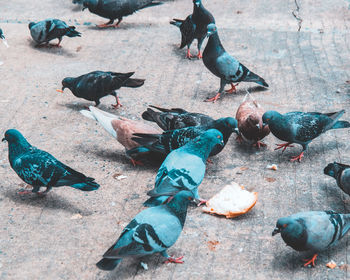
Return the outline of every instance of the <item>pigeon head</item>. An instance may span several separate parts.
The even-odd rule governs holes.
[[[30,30],[36,23],[34,22],[30,22],[28,26]]]
[[[208,25],[207,28],[207,37],[209,37],[214,34],[217,33],[217,28],[215,24],[213,23],[212,23]]]
[[[335,162],[333,163],[331,163],[327,165],[324,169],[324,174],[328,175],[332,177],[337,178],[338,174],[343,170],[342,166],[341,166]]]
[[[215,149],[215,150],[220,149],[225,146],[223,134],[218,130],[216,129],[210,129],[208,130],[197,137],[192,141],[187,144],[193,148],[197,151],[197,155],[201,157],[205,162],[207,158],[208,158],[210,153]]]
[[[249,127],[253,128],[255,129],[256,127],[258,131],[259,130],[261,129],[260,124],[260,118],[256,115],[249,115],[246,121]]]
[[[305,227],[304,220],[300,218],[299,219],[295,219],[291,217],[282,217],[284,218],[280,218],[277,222],[276,227],[272,233],[272,236],[277,235],[275,234],[281,233],[281,236],[287,245],[291,246],[293,249],[298,250],[298,251],[303,250],[303,246],[305,245],[307,238],[307,234],[305,230]]]
[[[83,3],[83,10],[87,8],[92,8],[92,9],[96,8],[98,4],[98,0],[84,0]]]
[[[229,136],[234,132],[236,132],[238,135],[238,124],[236,119],[232,117],[229,117],[225,118],[221,118],[215,121],[214,123],[214,127],[220,131],[223,134],[225,143],[227,141]]]
[[[69,88],[69,89],[73,86],[74,80],[75,79],[71,77],[67,77],[63,79],[62,82],[62,92],[65,88]]]
[[[201,0],[193,0],[193,4],[198,7],[201,5]]]
[[[281,114],[275,111],[267,111],[267,113],[266,111],[262,117],[263,122],[263,126],[268,125],[273,121],[279,120],[282,116]]]
[[[18,130],[14,129],[10,129],[6,131],[3,139],[2,140],[3,142],[6,141],[10,143],[18,143],[24,140],[26,140],[25,139],[21,133]]]

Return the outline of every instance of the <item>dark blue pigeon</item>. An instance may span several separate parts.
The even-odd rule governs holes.
[[[160,2],[157,2],[153,0],[84,0],[83,3],[84,9],[88,8],[90,12],[110,20],[106,23],[97,26],[101,28],[108,27],[118,27],[119,24],[124,16],[128,16],[141,9],[159,5],[164,3]],[[115,19],[118,19],[118,23],[114,24]]]
[[[187,112],[186,110],[179,108],[166,109],[150,105],[150,107],[155,108],[161,112],[157,112],[149,108],[142,114],[142,118],[148,121],[155,122],[158,126],[164,130],[171,130],[183,128],[193,126],[197,126],[206,125],[214,121],[214,119],[204,114]]]
[[[94,101],[97,107],[100,103],[100,99],[108,95],[113,95],[116,99],[116,104],[111,105],[115,108],[118,108],[118,106],[122,106],[117,95],[116,91],[122,87],[130,87],[134,88],[139,87],[143,85],[145,80],[143,79],[136,79],[130,78],[135,72],[124,73],[110,72],[98,71],[94,71],[77,77],[67,77],[62,80],[62,90],[56,90],[62,93],[65,88],[69,88],[76,97],[82,98],[90,101]]]
[[[311,211],[309,212],[302,212],[278,219],[276,227],[272,233],[272,237],[280,232],[285,243],[289,246],[298,251],[308,251],[313,254],[312,258],[306,261],[305,266],[311,265],[315,267],[315,261],[319,252],[323,251],[335,244],[350,230],[350,214],[339,214],[332,211]]]
[[[350,195],[350,166],[345,164],[335,162],[327,165],[324,169],[324,174],[328,175],[336,179],[336,181],[338,185],[343,191],[349,195]]]
[[[51,187],[69,186],[84,191],[90,191],[97,190],[100,186],[95,182],[94,178],[87,177],[83,174],[72,169],[59,161],[50,154],[44,151],[38,149],[29,144],[20,132],[14,129],[10,129],[5,132],[5,136],[1,141],[8,141],[9,153],[9,161],[12,168],[23,181],[33,187],[31,192],[41,194],[45,194],[53,188]],[[39,192],[40,187],[46,187],[45,192]],[[21,194],[30,193],[30,191],[24,191],[19,193]]]
[[[207,25],[211,23],[215,23],[215,20],[212,14],[205,8],[200,0],[193,0],[193,11],[192,15],[187,16],[185,20],[178,19],[174,19],[169,23],[176,26],[180,29],[182,37],[180,48],[181,49],[187,45],[187,51],[186,58],[191,58],[193,57],[190,52],[190,47],[194,39],[197,39],[198,43],[197,44],[198,51],[197,58],[202,58],[201,51],[201,47],[207,33]]]
[[[80,37],[81,33],[75,30],[75,26],[68,26],[64,21],[57,19],[47,19],[36,23],[34,22],[29,22],[29,27],[31,35],[34,41],[39,45],[44,43],[44,44],[48,45],[51,40],[55,39],[59,40],[58,44],[52,46],[59,47],[63,36],[74,37]]]
[[[135,137],[131,138],[136,142],[151,149],[152,150],[164,154],[168,154],[172,151],[181,147],[194,139],[206,131],[210,129],[216,129],[221,132],[223,136],[224,146],[215,147],[211,152],[209,156],[214,156],[222,151],[232,133],[234,132],[238,133],[237,122],[236,118],[228,117],[226,118],[221,118],[205,125],[199,126],[195,126],[172,130],[166,131],[161,134],[154,134],[134,133]]]
[[[168,256],[167,251],[178,239],[183,229],[185,222],[189,203],[193,198],[193,194],[189,191],[181,191],[175,195],[171,201],[165,204],[154,207],[148,208],[137,214],[131,222],[125,227],[117,241],[106,252],[101,260],[96,264],[99,269],[106,270],[112,270],[121,262],[123,258],[130,257],[140,257],[158,253],[167,258],[166,262],[183,263],[181,260],[183,256],[176,258]]]
[[[236,92],[236,89],[234,83],[245,82],[254,82],[265,87],[269,87],[265,80],[256,74],[251,71],[232,56],[226,52],[222,44],[218,35],[217,28],[215,24],[209,24],[207,27],[207,35],[209,39],[203,53],[203,62],[206,67],[216,76],[220,78],[220,88],[218,93],[212,98],[207,99],[206,101],[211,102],[216,102],[220,97],[223,91],[226,84],[231,84],[231,89],[225,92],[230,93]]]
[[[190,15],[184,20],[174,18],[170,23],[171,24],[176,26],[180,29],[181,35],[181,42],[180,49],[185,48],[183,47],[187,46],[187,51],[186,58],[191,58],[190,47],[194,39],[196,26],[193,22],[192,19],[192,15]]]
[[[331,129],[347,128],[350,127],[350,123],[346,121],[339,121],[339,118],[343,115],[345,111],[341,110],[342,111],[331,113],[305,112],[290,112],[283,115],[275,111],[269,111],[265,112],[262,118],[263,120],[263,126],[268,125],[271,133],[279,139],[288,142],[284,144],[277,144],[277,149],[283,148],[283,152],[288,147],[294,147],[290,144],[295,143],[302,145],[303,149],[301,153],[298,156],[292,157],[291,161],[295,161],[297,160],[300,162],[310,142],[325,132]]]
[[[206,201],[200,199],[198,193],[198,187],[201,183],[205,175],[206,163],[208,157],[214,147],[220,146],[224,146],[223,136],[221,132],[215,129],[210,129],[199,136],[182,147],[173,151],[168,155],[159,169],[156,177],[155,186],[152,190],[147,193],[151,198],[144,203],[145,206],[153,206],[162,204],[168,199],[177,193],[182,190],[189,190],[193,192],[195,200],[201,204]]]

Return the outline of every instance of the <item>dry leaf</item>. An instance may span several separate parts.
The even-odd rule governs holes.
[[[208,246],[211,251],[215,251],[216,249],[216,247],[219,243],[219,241],[215,240],[211,241],[206,242],[208,243]]]
[[[114,173],[116,174],[112,175],[113,178],[117,180],[122,180],[127,178],[128,177],[120,173]]]
[[[276,180],[276,179],[271,177],[267,177],[264,179],[268,182],[275,182]]]

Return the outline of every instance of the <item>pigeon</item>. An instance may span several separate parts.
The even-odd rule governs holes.
[[[36,148],[31,145],[17,129],[10,129],[5,132],[5,136],[2,141],[8,141],[9,153],[9,161],[12,168],[23,181],[29,185],[34,186],[31,192],[44,195],[52,189],[52,187],[69,186],[84,191],[93,191],[99,189],[99,184],[96,183],[94,178],[87,177],[83,174],[72,169],[59,161],[50,154],[42,150]],[[40,187],[46,187],[45,192],[39,192]],[[30,193],[30,191],[18,192],[22,194]]]
[[[208,102],[215,102],[219,99],[221,94],[223,91],[226,84],[231,84],[231,89],[225,92],[230,93],[236,92],[236,87],[239,82],[254,82],[264,87],[269,87],[265,80],[251,71],[232,56],[226,52],[222,45],[218,35],[217,28],[215,24],[212,23],[207,26],[207,37],[209,37],[208,42],[204,50],[203,55],[203,62],[206,67],[216,76],[220,78],[220,88],[218,93],[212,98],[205,100]],[[235,86],[234,83],[238,83]]]
[[[143,85],[145,80],[143,79],[136,79],[130,78],[135,72],[123,73],[110,72],[98,71],[94,71],[75,78],[71,77],[67,77],[62,80],[62,90],[56,90],[62,93],[65,88],[69,88],[75,96],[79,98],[83,98],[90,101],[94,101],[97,107],[100,103],[100,98],[110,95],[114,96],[116,99],[116,104],[111,107],[117,108],[122,105],[119,100],[116,91],[122,87],[130,87],[134,88],[139,87]]]
[[[159,253],[167,259],[166,263],[182,263],[183,256],[176,258],[169,256],[167,251],[178,239],[183,229],[185,223],[189,201],[193,198],[193,194],[189,191],[184,190],[177,193],[170,202],[154,207],[148,208],[137,214],[129,224],[125,227],[117,241],[107,250],[100,261],[96,264],[99,269],[104,270],[112,270],[126,257],[140,257]]]
[[[47,20],[40,21],[36,23],[34,22],[30,22],[29,25],[30,32],[33,39],[38,45],[43,44],[48,45],[51,40],[58,38],[59,41],[58,44],[52,46],[59,47],[63,36],[74,37],[81,37],[81,33],[75,30],[75,26],[68,26],[65,22],[58,19],[45,19]]]
[[[133,137],[133,133],[159,133],[159,129],[154,128],[142,122],[129,119],[117,116],[101,110],[90,105],[89,110],[81,110],[80,112],[85,116],[96,121],[101,124],[104,129],[115,138],[116,138],[118,142],[124,146],[126,150],[129,150],[140,146],[139,144],[131,139]],[[142,163],[135,160],[131,157],[130,159],[134,166]]]
[[[327,165],[324,169],[324,174],[328,175],[335,178],[339,187],[346,193],[350,196],[350,166],[345,164],[335,162]]]
[[[252,143],[259,148],[267,145],[259,141],[270,133],[268,126],[263,127],[262,123],[262,116],[265,111],[263,109],[253,97],[248,93],[239,107],[236,113],[236,117],[238,124],[239,135],[237,139],[241,142],[246,141],[244,142]]]
[[[131,138],[140,144],[149,148],[152,150],[157,151],[164,154],[168,154],[172,151],[181,147],[206,131],[210,129],[216,129],[220,131],[223,135],[224,145],[216,147],[212,150],[210,156],[213,156],[221,152],[233,132],[238,132],[237,125],[237,119],[230,117],[222,118],[202,126],[190,127],[179,129],[166,131],[161,134],[154,134],[134,133],[135,137]]]
[[[198,193],[198,187],[204,178],[206,166],[206,161],[213,148],[217,146],[224,146],[223,136],[221,132],[215,129],[209,129],[196,138],[179,148],[171,152],[166,158],[157,172],[154,189],[153,189],[147,193],[151,198],[144,202],[144,206],[154,206],[159,205],[170,199],[177,193],[182,190],[189,190],[193,192],[195,200],[200,204],[205,203],[205,200],[200,199]]]
[[[315,261],[319,252],[323,251],[335,244],[350,230],[350,214],[340,214],[333,211],[310,211],[308,212],[300,212],[287,217],[280,218],[277,222],[276,227],[272,233],[272,236],[281,233],[282,238],[287,245],[298,251],[310,251],[314,256],[305,262],[304,267],[310,265],[315,266]]]
[[[207,25],[211,23],[215,23],[215,20],[212,14],[206,9],[204,7],[201,0],[193,0],[193,11],[192,15],[187,16],[185,20],[178,19],[174,19],[169,23],[178,27],[179,27],[182,36],[180,48],[181,49],[187,45],[187,51],[186,58],[190,59],[193,57],[190,52],[190,47],[194,39],[197,39],[198,43],[197,42],[198,52],[197,57],[198,59],[202,58],[201,49],[202,44],[206,36],[207,32]]]
[[[179,48],[181,49],[187,46],[187,49],[186,58],[190,59],[192,56],[190,52],[190,47],[194,39],[196,26],[193,22],[192,19],[192,15],[188,15],[185,20],[178,19],[174,18],[170,23],[171,24],[178,27],[180,30],[182,38],[181,39],[181,44]]]
[[[1,28],[0,29],[0,39],[5,39],[5,37]]]
[[[283,115],[275,111],[269,111],[265,112],[262,118],[263,120],[263,126],[268,125],[269,128],[273,135],[282,140],[288,142],[284,144],[278,144],[276,150],[283,148],[283,152],[288,147],[293,147],[292,143],[296,143],[302,145],[303,149],[299,155],[291,158],[291,161],[301,161],[308,146],[311,141],[325,132],[331,129],[347,128],[350,127],[350,123],[346,121],[339,121],[339,118],[343,115],[345,111],[341,110],[342,111],[331,113],[305,112],[290,112]]]
[[[206,125],[214,121],[214,119],[204,114],[198,113],[190,113],[183,109],[179,108],[166,109],[150,105],[150,107],[155,108],[161,112],[157,112],[149,108],[142,114],[142,118],[148,121],[156,122],[159,127],[164,130],[171,130],[194,126]]]
[[[202,59],[202,55],[200,50],[203,42],[207,34],[207,26],[210,24],[215,24],[215,20],[212,14],[206,9],[204,7],[201,0],[193,0],[194,7],[193,9],[192,20],[196,27],[194,36],[198,41],[198,52],[197,57]]]
[[[161,2],[157,2],[153,0],[83,0],[83,6],[84,6],[83,10],[87,8],[90,12],[110,20],[107,23],[96,26],[100,28],[111,27],[118,27],[124,16],[128,16],[141,9],[148,7],[156,6],[164,3]],[[117,24],[113,24],[115,19],[119,19],[118,20]]]

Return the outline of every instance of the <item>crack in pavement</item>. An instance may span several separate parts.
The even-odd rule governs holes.
[[[296,8],[292,13],[294,17],[295,17],[298,22],[298,33],[301,29],[301,25],[303,21],[303,20],[299,15],[300,7],[297,1],[298,0],[294,0]]]

